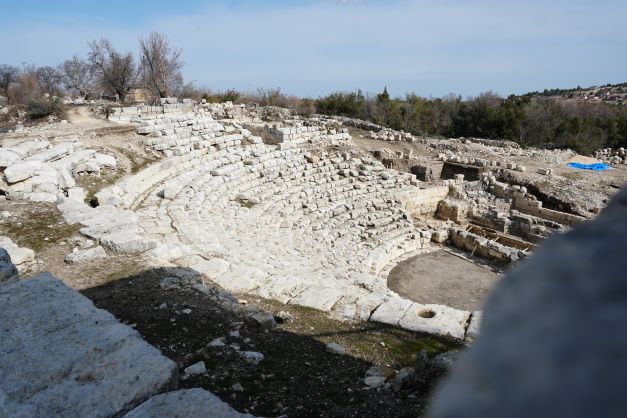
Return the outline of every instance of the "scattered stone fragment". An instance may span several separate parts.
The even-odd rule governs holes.
[[[192,365],[191,365],[184,369],[184,376],[187,378],[197,375],[206,373],[207,372],[206,367],[204,361],[200,361],[196,363]]]
[[[207,345],[210,347],[218,348],[225,347],[225,344],[222,339],[218,338],[217,338],[213,340]]]
[[[245,360],[248,363],[252,365],[256,365],[260,363],[264,358],[264,356],[262,353],[250,351],[244,351],[240,352],[240,354]]]
[[[35,261],[35,252],[28,248],[20,247],[16,244],[9,238],[4,236],[0,236],[0,247],[5,249],[9,253],[12,263],[20,268],[21,265]]]
[[[384,377],[385,381],[395,376],[396,372],[395,370],[389,367],[385,366],[372,366],[366,371],[365,375],[366,377],[375,376]]]
[[[406,367],[402,368],[390,382],[392,389],[397,392],[410,382],[415,372],[412,367]]]
[[[106,258],[107,256],[105,250],[101,246],[97,246],[89,249],[84,250],[80,250],[77,248],[74,249],[72,253],[68,254],[65,258],[65,263],[81,263],[90,262]]]
[[[272,314],[264,312],[260,312],[247,317],[248,322],[259,328],[263,330],[273,330],[276,326],[276,322]]]
[[[382,386],[385,382],[385,377],[379,376],[369,376],[364,379],[364,383],[368,386],[374,388]]]
[[[346,349],[342,346],[336,343],[332,342],[332,343],[327,344],[326,349],[327,352],[337,354],[343,355],[346,354]]]
[[[284,311],[279,311],[274,317],[277,323],[288,323],[293,322],[295,318],[294,317],[293,315],[289,313]]]

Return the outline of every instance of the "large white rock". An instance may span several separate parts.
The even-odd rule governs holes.
[[[58,177],[58,185],[61,189],[66,190],[72,188],[76,186],[76,183],[73,177],[69,171],[63,168],[59,169],[57,169]]]
[[[412,302],[397,295],[393,295],[392,297],[380,305],[373,313],[370,318],[371,321],[384,323],[393,325],[397,325],[412,304]]]
[[[17,163],[21,161],[21,157],[16,153],[12,151],[0,148],[0,168],[5,168]]]
[[[113,234],[107,235],[101,238],[101,242],[104,247],[110,249],[111,251],[125,253],[139,253],[147,251],[156,247],[156,241],[148,241],[136,234],[131,232],[119,232]]]
[[[136,408],[125,415],[124,418],[154,418],[159,417],[182,418],[204,418],[208,417],[217,418],[253,418],[252,415],[239,413],[219,398],[206,390],[199,388],[193,388],[171,392],[154,396]]]
[[[26,159],[28,161],[40,161],[44,162],[49,161],[54,161],[70,153],[74,150],[74,143],[64,142],[50,147],[34,154]]]
[[[65,257],[65,262],[70,263],[90,262],[108,257],[105,251],[100,245],[96,247],[84,250],[74,249],[74,251]]]
[[[29,262],[33,262],[35,259],[35,252],[31,249],[23,247],[20,247],[15,243],[8,237],[4,236],[0,236],[0,247],[4,248],[8,253],[12,262],[16,265],[20,265]]]
[[[39,202],[56,203],[58,198],[55,194],[46,192],[33,192],[35,193],[31,193],[28,197],[30,201],[35,202]]]
[[[339,287],[331,286],[313,285],[294,298],[290,300],[290,303],[313,308],[326,312],[330,310],[342,297],[342,289]]]
[[[464,339],[467,324],[470,316],[469,312],[456,309],[441,305],[413,303],[408,309],[403,317],[399,320],[399,326],[406,329],[455,338],[460,340]]]
[[[11,146],[9,149],[13,152],[17,153],[21,158],[25,158],[29,156],[38,151],[48,148],[51,144],[46,140],[28,140],[20,143],[16,145]]]
[[[6,168],[4,172],[5,177],[7,182],[11,184],[19,182],[27,179],[33,176],[38,175],[42,167],[42,163],[39,161],[27,161],[14,164]]]
[[[118,415],[135,407],[145,399],[172,386],[175,381],[177,368],[174,362],[164,357],[159,351],[142,340],[136,331],[120,323],[108,312],[98,309],[86,298],[47,273],[32,278],[0,287],[0,316],[2,323],[0,330],[0,416],[23,417],[44,417],[55,416],[74,417],[93,416],[106,417]]]
[[[115,157],[111,155],[101,154],[99,153],[95,153],[94,158],[99,165],[102,166],[110,168],[115,168],[117,164]]]

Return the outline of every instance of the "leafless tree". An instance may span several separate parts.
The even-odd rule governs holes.
[[[137,73],[134,57],[131,52],[125,53],[121,53],[114,49],[110,41],[104,38],[100,40],[88,43],[90,50],[88,57],[90,63],[97,81],[106,92],[116,94],[121,102],[125,101],[126,96],[131,88],[136,79]]]
[[[30,65],[24,64],[22,68],[18,73],[13,82],[8,86],[8,94],[9,102],[13,104],[25,105],[41,96],[41,90],[39,85],[38,70],[34,65]]]
[[[141,72],[146,86],[157,96],[161,98],[170,96],[174,91],[183,85],[183,78],[180,70],[183,64],[181,60],[181,49],[171,47],[168,38],[161,33],[153,32],[146,38],[140,37],[139,41],[141,53]]]
[[[65,88],[80,95],[80,96],[84,97],[93,89],[93,78],[89,64],[76,55],[59,65],[59,70],[62,75]]]
[[[10,95],[8,93],[10,84],[16,81],[17,76],[19,73],[19,69],[13,66],[5,64],[1,64],[0,67],[0,87],[4,95],[4,96],[8,97]]]
[[[57,93],[62,79],[62,75],[56,68],[49,66],[43,66],[45,67],[40,67],[36,70],[39,87],[42,92],[47,93],[51,95]]]

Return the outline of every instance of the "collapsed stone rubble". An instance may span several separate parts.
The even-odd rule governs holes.
[[[102,169],[115,170],[117,163],[116,158],[111,155],[103,154],[86,147],[76,138],[61,139],[54,141],[28,136],[26,137],[4,142],[0,148],[0,169],[4,169],[4,175],[0,181],[0,190],[9,200],[26,200],[34,202],[46,202],[55,203],[59,197],[84,198],[85,193],[76,183],[76,179],[81,175],[87,173],[100,173]]]

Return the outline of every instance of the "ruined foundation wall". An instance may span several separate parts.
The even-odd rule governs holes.
[[[436,186],[422,189],[417,188],[404,192],[401,197],[401,201],[405,204],[405,208],[413,217],[427,215],[433,215],[437,209],[439,202],[446,198],[449,192],[449,186]]]
[[[580,216],[548,209],[542,207],[542,201],[532,200],[525,197],[520,193],[515,193],[513,204],[513,209],[519,210],[521,212],[555,222],[565,225],[572,226],[586,221],[586,219]]]

